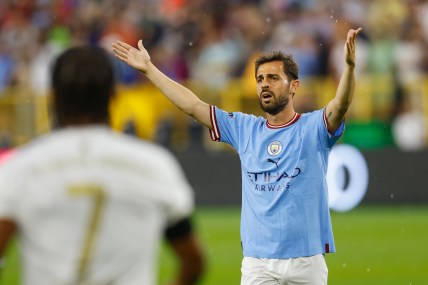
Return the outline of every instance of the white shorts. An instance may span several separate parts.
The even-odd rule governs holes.
[[[241,285],[292,285],[296,284],[315,285],[327,285],[328,270],[323,254],[313,256],[287,259],[273,259],[246,257],[243,258],[241,272],[242,272]]]

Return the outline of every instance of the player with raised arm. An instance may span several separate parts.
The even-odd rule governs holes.
[[[292,56],[279,52],[263,55],[256,60],[255,67],[256,90],[261,108],[265,111],[265,118],[238,112],[230,113],[201,101],[192,91],[166,77],[151,61],[148,53],[140,40],[137,49],[124,42],[118,41],[113,44],[113,50],[117,58],[142,72],[171,101],[179,108],[208,128],[212,139],[230,144],[240,156],[242,176],[242,194],[241,239],[244,257],[242,264],[242,273],[241,284],[312,284],[320,285],[327,284],[328,271],[324,258],[324,253],[335,252],[335,248],[328,204],[326,176],[329,151],[344,132],[344,119],[353,97],[355,81],[354,77],[355,59],[355,39],[362,28],[349,30],[344,47],[345,66],[334,98],[322,109],[307,113],[299,114],[294,109],[293,100],[299,86],[298,67]]]
[[[0,253],[2,257],[11,238],[16,234],[18,239],[22,264],[22,283],[30,285],[68,284],[73,285],[108,285],[157,284],[157,257],[160,242],[165,236],[177,257],[179,267],[174,285],[185,285],[196,284],[203,272],[204,256],[192,228],[191,217],[194,207],[193,191],[177,161],[169,151],[159,146],[114,131],[109,128],[109,105],[114,92],[114,76],[109,57],[102,49],[88,46],[72,48],[59,56],[52,70],[53,106],[58,129],[18,149],[12,158],[0,167]]]

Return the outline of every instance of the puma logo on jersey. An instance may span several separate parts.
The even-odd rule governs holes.
[[[273,163],[277,166],[275,167],[278,167],[278,163],[280,158],[276,159],[277,160],[271,159],[269,159],[271,158],[267,159],[267,162]]]

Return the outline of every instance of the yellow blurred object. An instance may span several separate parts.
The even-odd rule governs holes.
[[[142,138],[150,140],[154,138],[154,134],[159,114],[159,96],[156,96],[158,92],[155,88],[150,88],[150,85],[136,85],[138,86],[124,87],[122,86],[118,88],[117,93],[111,104],[111,124],[113,128],[118,131],[124,131],[128,124],[132,124],[135,128],[135,135]]]
[[[188,135],[190,119],[162,95],[156,87],[148,83],[130,86],[118,85],[116,95],[111,104],[111,122],[113,129],[122,132],[126,130],[134,132],[137,137],[149,140],[156,140],[156,129],[167,120],[171,125],[171,143],[180,148],[185,149],[190,139]],[[0,92],[0,135],[4,142],[9,140],[13,146],[19,145],[26,142],[33,137],[49,131],[52,127],[49,114],[51,101],[49,96],[31,96],[31,92],[27,89],[18,90],[15,88]],[[380,74],[376,76],[360,76],[357,80],[354,98],[347,116],[347,122],[369,123],[374,120],[388,125],[397,108],[393,80],[390,76]],[[218,92],[213,92],[195,82],[188,82],[184,83],[203,100],[210,104],[216,105],[228,111],[240,111],[257,115],[263,115],[255,92],[253,72],[248,68],[242,79],[231,80],[226,87]],[[305,112],[324,107],[335,95],[337,84],[336,80],[331,77],[321,78],[317,77],[311,78],[304,78],[295,96],[295,107],[298,112]],[[406,111],[418,111],[424,116],[424,134],[428,134],[428,76],[418,78],[416,82],[411,82],[403,87]],[[428,136],[425,143],[428,147]]]

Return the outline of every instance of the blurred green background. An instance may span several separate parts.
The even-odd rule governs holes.
[[[428,206],[390,206],[372,205],[361,206],[349,212],[343,213],[332,213],[332,218],[337,249],[337,253],[327,255],[326,258],[329,269],[329,285],[377,285],[381,284],[396,285],[428,285]],[[217,208],[204,207],[197,209],[195,217],[196,229],[201,238],[208,260],[206,273],[201,284],[206,285],[235,285],[240,283],[240,268],[242,257],[239,234],[239,227],[240,209],[236,207],[224,208]],[[8,252],[0,280],[0,284],[7,285],[13,285],[18,284],[19,260],[15,243]],[[175,260],[167,245],[163,245],[159,263],[159,284],[168,284],[174,274],[175,266]]]

